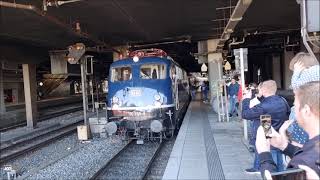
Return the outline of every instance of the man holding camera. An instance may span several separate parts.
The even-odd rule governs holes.
[[[260,89],[260,93],[263,97],[262,101],[258,104],[250,108],[250,102],[253,92],[249,91],[244,95],[244,99],[242,103],[242,118],[253,121],[254,131],[254,138],[256,135],[257,129],[260,125],[260,115],[271,115],[271,124],[274,129],[278,131],[285,120],[287,120],[290,112],[290,108],[287,103],[285,99],[281,97],[276,95],[277,87],[276,82],[272,80],[269,80],[262,83]],[[276,162],[276,170],[281,171],[284,169],[282,153],[279,149],[272,147],[271,152],[273,160]],[[259,168],[255,167],[252,169],[245,170],[250,173],[259,172]]]
[[[304,144],[302,148],[297,147],[290,144],[286,135],[286,130],[292,122],[291,120],[285,122],[280,129],[279,133],[274,130],[274,126],[271,130],[272,132],[269,136],[272,138],[267,139],[262,126],[259,127],[257,133],[256,147],[259,154],[260,162],[261,167],[260,168],[262,174],[264,174],[266,170],[273,172],[276,170],[276,166],[272,158],[270,151],[270,145],[278,148],[282,151],[287,155],[291,157],[291,160],[288,165],[288,168],[301,168],[307,171],[307,176],[309,180],[316,176],[310,176],[310,168],[312,169],[311,173],[315,174],[320,175],[320,136],[319,138],[320,130],[320,106],[319,102],[320,96],[320,81],[314,81],[301,86],[295,91],[295,111],[298,124],[309,134],[309,141]]]

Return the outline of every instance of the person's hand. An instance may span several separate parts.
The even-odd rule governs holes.
[[[228,95],[228,99],[230,99],[230,95]]]
[[[279,133],[271,127],[271,129],[272,133],[269,136],[271,137],[270,142],[271,145],[281,150],[284,150],[288,145],[288,138],[286,134],[286,131],[288,128],[293,122],[293,120],[288,120],[283,123],[284,124],[280,127],[279,132]]]
[[[262,126],[259,126],[258,131],[257,129],[256,142],[256,149],[258,153],[259,154],[263,152],[270,152],[270,143],[268,139],[266,139],[266,136],[264,130]]]
[[[252,94],[251,90],[246,90],[245,94],[243,95],[243,99],[249,98],[250,100],[252,96]]]
[[[316,172],[314,170],[307,166],[303,165],[298,165],[299,168],[302,169],[306,171],[306,176],[308,180],[318,180],[320,179]]]
[[[266,170],[264,172],[265,179],[268,180],[272,180],[272,177],[270,171]]]
[[[300,72],[305,69],[305,68],[301,62],[299,61],[295,63],[294,66],[294,71]]]

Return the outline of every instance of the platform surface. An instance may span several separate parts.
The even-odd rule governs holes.
[[[199,101],[192,101],[186,114],[170,156],[163,178],[164,180],[171,179],[261,179],[260,174],[247,174],[244,169],[252,167],[253,161],[253,155],[248,151],[245,140],[243,139],[242,126],[242,122],[235,118],[230,120],[230,122],[218,122],[218,116],[214,113],[209,105]]]

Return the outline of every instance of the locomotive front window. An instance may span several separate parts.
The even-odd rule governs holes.
[[[122,81],[126,81],[131,79],[132,78],[132,74],[131,67],[114,67],[116,68],[112,68],[111,75],[111,81],[113,82]]]
[[[147,65],[142,65],[140,69],[140,78],[143,79],[165,79],[166,77],[166,70],[165,65],[157,64],[145,64]]]

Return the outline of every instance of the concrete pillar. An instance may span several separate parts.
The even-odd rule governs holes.
[[[285,85],[284,89],[288,90],[291,84],[291,78],[293,73],[289,68],[289,64],[291,60],[294,56],[294,55],[293,51],[286,51],[285,49],[284,54],[284,68],[283,66],[284,70],[284,87]]]
[[[278,55],[274,55],[272,59],[272,67],[273,65],[272,69],[273,73],[272,71],[272,78],[275,82],[276,80],[276,83],[278,88],[282,88],[281,85],[281,67],[280,56]]]
[[[6,110],[4,102],[4,96],[3,81],[4,81],[3,77],[2,62],[0,62],[0,113],[4,113]]]
[[[207,54],[208,50],[208,42],[206,41],[198,41],[198,54],[199,54],[198,58],[198,62],[199,64],[208,63],[208,58]]]
[[[222,54],[220,53],[215,53],[219,40],[217,39],[209,39],[211,40],[207,40],[207,47],[208,57],[207,55],[208,63],[208,76],[209,82],[210,88],[209,86],[210,95],[211,97],[216,95],[216,91],[217,89],[216,84],[217,86],[217,80],[220,80],[222,77],[222,64],[221,66],[222,58]]]
[[[68,72],[68,63],[66,59],[65,61],[65,53],[50,53],[51,69],[51,73],[54,74],[67,74]]]
[[[216,82],[220,79],[221,79],[219,75],[219,71],[223,72],[222,71],[221,66],[220,67],[220,71],[219,68],[218,62],[219,64],[220,62],[213,61],[209,61],[208,64],[208,77],[210,86],[209,89],[211,96],[216,94],[215,89],[216,91],[216,86],[215,88]]]
[[[24,85],[25,99],[26,111],[27,127],[31,128],[35,128],[37,124],[37,106],[36,102],[37,98],[37,92],[36,87],[37,89],[36,78],[36,65],[32,64],[23,64],[23,75]]]

